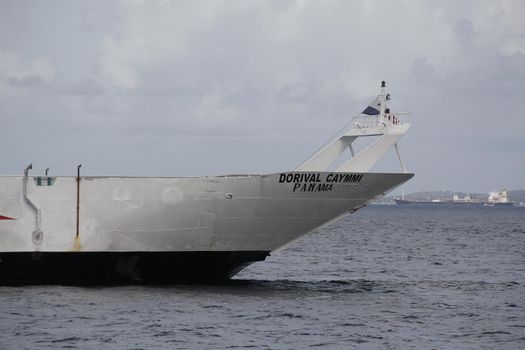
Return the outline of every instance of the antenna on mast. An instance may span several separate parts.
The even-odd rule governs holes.
[[[383,79],[383,81],[381,81],[380,104],[380,117],[384,118],[385,110],[386,98],[385,93],[386,83]]]

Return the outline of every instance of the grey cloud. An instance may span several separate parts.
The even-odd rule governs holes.
[[[435,67],[429,63],[425,57],[420,57],[413,61],[411,69],[412,74],[419,80],[423,82],[428,83],[433,81],[437,78],[436,71]]]
[[[516,84],[517,90],[523,93],[523,89],[525,82],[525,55],[520,52],[516,52],[508,56],[500,57],[499,67],[497,73],[493,74],[493,79],[501,79],[507,81],[511,81]]]
[[[0,76],[0,80],[9,85],[15,87],[33,87],[41,85],[43,85],[46,81],[39,76],[31,74],[28,75],[18,77],[16,76],[10,76],[4,77]]]
[[[463,18],[456,22],[454,27],[454,31],[460,43],[463,47],[467,48],[471,47],[471,46],[478,36],[478,32],[475,30],[473,22],[469,19]]]
[[[304,84],[298,83],[293,84],[287,84],[278,92],[276,101],[279,103],[291,103],[304,102],[308,98],[309,94],[309,88]]]
[[[90,174],[171,175],[195,175],[240,172],[269,172],[293,168],[344,125],[376,95],[378,82],[384,79],[391,88],[393,108],[413,111],[413,126],[401,143],[404,160],[417,175],[406,187],[406,191],[430,187],[482,191],[493,186],[487,179],[501,177],[500,170],[490,168],[488,154],[497,154],[498,162],[513,165],[504,171],[510,187],[523,187],[524,165],[515,160],[524,152],[513,150],[525,131],[520,113],[523,109],[524,58],[516,38],[503,56],[499,47],[506,39],[523,37],[514,20],[499,10],[499,2],[488,3],[444,1],[437,4],[396,1],[382,3],[335,1],[220,2],[58,2],[35,4],[32,9],[10,2],[8,15],[0,14],[0,67],[4,79],[0,87],[0,149],[15,149],[2,164],[2,173],[18,172],[28,160],[52,165],[57,172],[70,173],[80,159]],[[35,62],[47,62],[54,72],[42,76],[31,66]],[[485,168],[485,179],[472,181],[472,169]],[[463,172],[456,179],[446,176],[451,169]],[[18,141],[30,133],[23,145]]]
[[[75,95],[79,95],[96,96],[104,94],[104,89],[98,84],[94,81],[90,79],[85,79],[81,81],[73,83],[65,87],[60,88],[59,91],[64,94]]]

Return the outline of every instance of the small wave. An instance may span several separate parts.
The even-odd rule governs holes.
[[[486,331],[481,334],[487,335],[491,335],[500,334],[508,335],[512,334],[509,332],[503,331],[497,330],[499,331]]]
[[[309,347],[328,347],[333,344],[331,343],[327,343],[323,342],[325,343],[318,343],[309,345]]]
[[[342,323],[341,326],[346,327],[363,327],[366,325],[363,323]]]
[[[68,337],[66,338],[50,340],[48,342],[53,343],[57,343],[68,342],[66,343],[82,341],[85,339],[78,337]]]
[[[275,315],[275,317],[279,317],[292,318],[304,318],[302,317],[304,316],[295,314],[288,312],[283,313],[278,315]]]
[[[329,280],[311,281],[289,280],[243,280],[237,279],[231,281],[230,286],[250,288],[254,291],[258,290],[272,292],[270,291],[311,292],[334,293],[361,293],[365,292],[388,293],[396,293],[399,289],[390,282],[381,281],[359,280]]]

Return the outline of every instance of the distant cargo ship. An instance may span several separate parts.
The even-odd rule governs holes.
[[[443,204],[447,203],[445,201],[437,200],[410,200],[398,198],[394,198],[396,199],[393,199],[396,204],[403,205],[422,204]]]
[[[434,200],[409,200],[397,198],[393,200],[397,204],[401,205],[424,204],[437,204],[442,205],[446,204],[463,205],[482,206],[486,204],[488,204],[488,202],[478,201],[473,201],[467,202],[463,201],[445,200],[436,199]]]
[[[487,200],[480,200],[472,197],[468,195],[460,199],[458,195],[454,195],[452,199],[436,199],[430,200],[430,197],[426,200],[410,200],[404,199],[404,195],[402,198],[395,198],[394,201],[397,204],[401,205],[424,204],[452,204],[456,205],[479,206],[502,206],[506,207],[515,205],[513,201],[509,201],[506,189],[499,192],[495,191],[491,191],[488,196]]]

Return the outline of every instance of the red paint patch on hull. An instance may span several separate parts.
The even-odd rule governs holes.
[[[0,215],[0,220],[14,220],[16,219],[12,218],[6,216]]]

